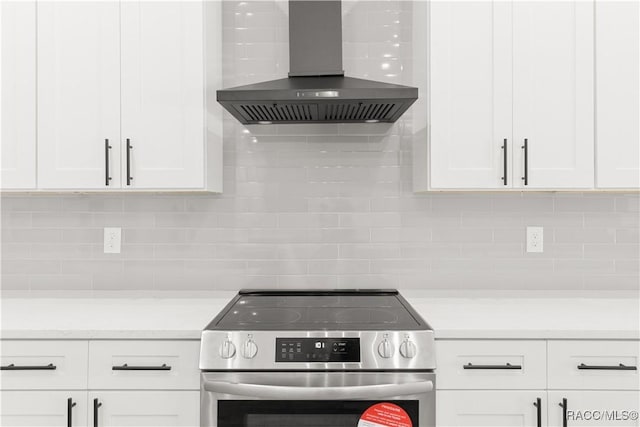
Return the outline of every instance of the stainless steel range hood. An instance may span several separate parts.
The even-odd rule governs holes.
[[[217,91],[217,101],[243,124],[326,123],[360,123],[395,122],[418,98],[418,88],[347,77],[342,68],[342,19],[341,2],[332,0],[289,0],[289,20],[290,70],[288,78],[231,88]]]

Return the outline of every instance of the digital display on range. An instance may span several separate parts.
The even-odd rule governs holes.
[[[359,338],[276,338],[276,349],[275,362],[281,362],[360,362],[360,342]]]

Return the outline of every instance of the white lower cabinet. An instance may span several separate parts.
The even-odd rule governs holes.
[[[1,391],[0,396],[0,424],[4,427],[23,427],[66,426],[70,425],[80,427],[87,426],[87,391]]]
[[[640,408],[640,381],[638,374],[640,355],[640,340],[439,340],[436,345],[437,361],[437,423],[438,427],[486,426],[496,427],[516,426],[557,427],[590,426],[597,427],[640,426],[638,415]]]
[[[546,392],[542,390],[536,391],[517,391],[495,390],[490,391],[466,390],[443,390],[437,392],[437,408],[436,413],[438,426],[443,427],[481,426],[494,427],[537,426],[539,416],[543,425],[546,418]],[[540,407],[540,414],[538,410],[538,403]]]
[[[199,425],[199,391],[147,391],[0,391],[0,424],[4,427],[19,427],[72,426],[77,427],[96,426],[94,416],[97,412],[97,426],[102,427],[142,426],[193,427]]]
[[[198,358],[199,340],[76,340],[5,340],[0,342],[2,370],[0,376],[0,426],[7,427],[71,426],[84,427],[126,426],[131,427],[148,426],[194,427],[199,425],[199,379]]]
[[[88,401],[91,408],[90,416],[93,423],[96,410],[97,414],[97,427],[143,426],[192,427],[199,425],[199,391],[90,391]]]
[[[640,391],[615,391],[561,390],[559,391],[549,391],[548,396],[549,405],[548,412],[548,427],[579,426],[620,427],[627,426],[640,426],[638,419],[638,412],[640,408]],[[560,405],[567,405],[565,409]]]

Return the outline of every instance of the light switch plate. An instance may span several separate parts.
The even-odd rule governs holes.
[[[104,253],[121,253],[121,228],[117,227],[104,227]]]
[[[543,227],[531,226],[533,227],[527,227],[526,231],[527,237],[527,253],[543,253]]]

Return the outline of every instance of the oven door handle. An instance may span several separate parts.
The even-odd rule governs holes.
[[[325,387],[286,386],[238,383],[222,381],[205,381],[203,385],[205,390],[209,392],[262,399],[275,400],[319,400],[384,399],[396,396],[407,396],[427,393],[434,390],[433,381],[423,381],[398,384],[390,384],[359,386]]]

